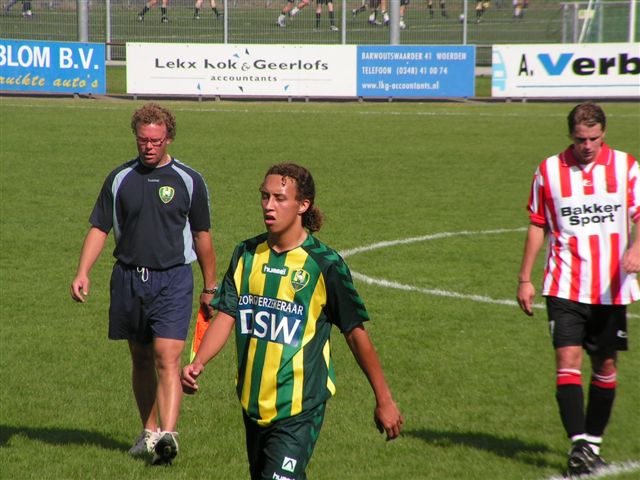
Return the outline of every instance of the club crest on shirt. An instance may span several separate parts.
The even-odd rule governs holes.
[[[173,199],[175,192],[174,188],[169,186],[164,186],[159,188],[159,196],[162,202],[166,204],[167,204]]]
[[[297,292],[305,288],[308,283],[310,279],[310,274],[302,269],[297,269],[292,271],[290,278],[291,284],[295,292]]]

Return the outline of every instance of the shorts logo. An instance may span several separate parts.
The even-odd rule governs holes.
[[[282,465],[282,470],[294,473],[297,464],[297,460],[292,458],[288,457],[285,456]]]
[[[617,330],[616,335],[619,338],[627,338],[627,332],[623,330]]]
[[[310,274],[302,269],[297,269],[292,272],[290,279],[294,291],[298,292],[307,286],[309,282],[310,278]]]
[[[173,187],[168,186],[164,186],[159,188],[159,196],[162,202],[166,204],[167,204],[173,199],[175,192]]]

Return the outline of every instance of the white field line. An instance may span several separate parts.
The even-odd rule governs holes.
[[[627,462],[614,463],[608,464],[606,467],[591,475],[580,477],[586,480],[608,478],[621,474],[640,472],[640,461],[625,461]],[[547,477],[541,480],[566,480],[564,476],[554,475],[556,476]]]
[[[515,300],[497,299],[481,295],[466,294],[439,289],[423,288],[384,279],[371,277],[358,272],[352,271],[352,276],[356,279],[370,285],[380,286],[384,288],[391,288],[411,292],[415,292],[429,295],[459,299],[491,304],[511,306],[519,306]],[[438,239],[460,236],[472,236],[522,232],[528,230],[524,227],[511,229],[499,229],[476,231],[444,232],[409,238],[378,242],[372,244],[341,251],[340,255],[344,258],[360,253],[396,246]],[[532,306],[537,309],[545,309],[544,304],[538,303]],[[627,315],[631,318],[636,318],[640,317],[639,315],[631,314]]]

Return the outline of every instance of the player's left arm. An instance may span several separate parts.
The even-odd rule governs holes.
[[[203,278],[203,286],[207,289],[213,289],[216,285],[216,256],[210,232],[208,231],[196,231],[192,232],[193,236],[194,248]],[[207,318],[213,317],[213,310],[210,304],[214,295],[202,292],[200,296],[200,304],[206,306]]]
[[[376,399],[376,407],[374,413],[374,419],[380,432],[386,432],[387,440],[392,440],[399,436],[403,422],[403,419],[386,382],[378,355],[364,327],[360,324],[344,335],[347,342],[356,360],[370,383]]]
[[[623,270],[627,273],[635,273],[640,272],[640,217],[635,223],[635,239],[623,256],[622,262],[622,266]]]
[[[629,213],[635,225],[634,240],[623,256],[622,263],[623,270],[627,273],[635,273],[640,272],[640,169],[637,162],[633,156],[628,155],[628,161],[629,167],[628,172],[628,178],[627,195],[629,199]]]

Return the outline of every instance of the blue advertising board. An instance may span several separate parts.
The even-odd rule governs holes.
[[[0,39],[0,91],[16,91],[50,93],[106,94],[105,48],[104,44],[90,43],[52,42]]]
[[[474,97],[475,53],[475,46],[357,46],[357,95],[363,97]]]

